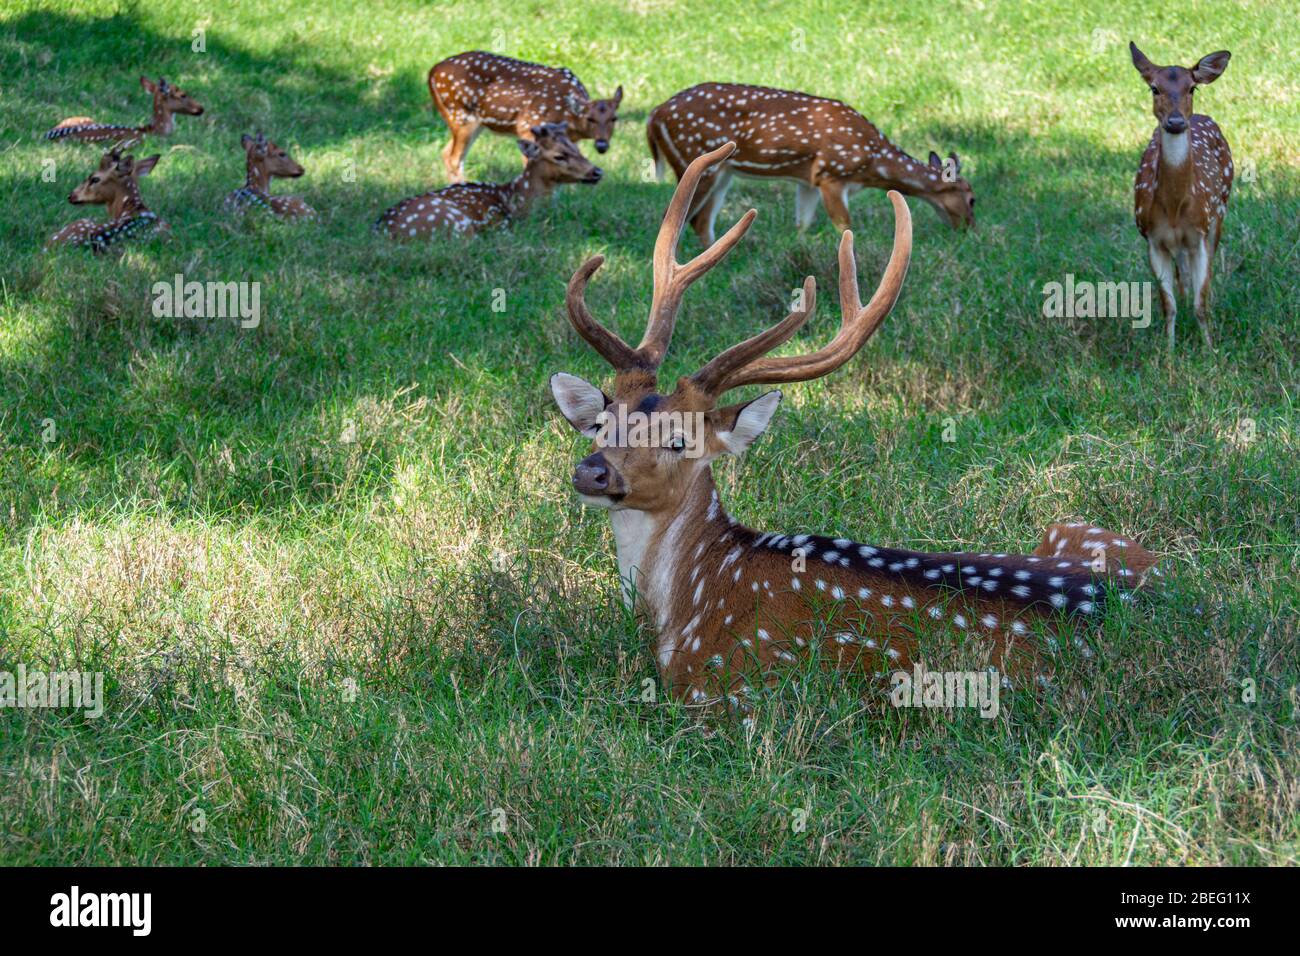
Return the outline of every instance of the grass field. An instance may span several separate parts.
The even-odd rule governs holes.
[[[1132,2],[771,3],[551,2],[305,4],[60,3],[0,6],[0,219],[0,666],[103,671],[106,712],[0,709],[0,863],[1296,864],[1300,858],[1299,720],[1300,498],[1300,162],[1296,156],[1300,22],[1295,2]],[[568,477],[586,447],[554,411],[546,379],[562,369],[600,382],[608,371],[563,319],[564,282],[590,253],[608,256],[587,301],[628,339],[639,337],[649,299],[651,243],[673,186],[646,177],[645,114],[676,90],[707,79],[755,82],[835,96],[857,107],[914,156],[957,150],[978,200],[979,229],[959,235],[916,201],[913,266],[897,309],[862,355],[826,381],[790,387],[774,426],[745,459],[717,472],[730,512],[760,529],[815,530],[919,549],[1029,550],[1050,521],[1088,519],[1131,535],[1167,557],[1169,587],[1080,634],[1097,653],[1068,660],[1058,692],[1004,697],[1001,716],[898,710],[851,681],[810,673],[761,702],[753,728],[702,720],[658,694],[648,634],[621,608],[609,521],[573,501]],[[437,59],[473,47],[574,68],[595,96],[625,86],[622,120],[598,187],[568,187],[513,230],[468,241],[399,246],[372,237],[368,224],[390,203],[440,183],[444,127],[432,112],[423,77]],[[1239,167],[1215,283],[1217,354],[1206,351],[1186,309],[1170,356],[1159,320],[1043,318],[1043,285],[1057,280],[1146,281],[1150,272],[1131,216],[1133,172],[1153,126],[1149,93],[1127,59],[1131,37],[1159,64],[1231,49],[1229,70],[1196,100],[1223,128]],[[802,276],[816,274],[827,304],[792,348],[807,349],[833,333],[836,234],[824,215],[802,236],[793,230],[793,187],[739,181],[719,221],[760,210],[745,244],[688,294],[665,380],[780,317]],[[139,74],[166,75],[208,107],[203,117],[181,117],[143,194],[174,235],[114,257],[39,252],[49,234],[81,214],[65,197],[92,169],[99,151],[36,139],[65,115],[141,123],[148,112]],[[303,227],[228,222],[219,201],[244,180],[240,134],[260,130],[291,149],[308,174],[289,185],[322,213]],[[261,325],[154,318],[151,286],[179,272],[188,279],[261,282]],[[863,192],[851,204],[864,286],[873,288],[888,253],[892,222],[882,193]],[[519,168],[514,144],[485,134],[466,161],[471,179],[505,180]]]

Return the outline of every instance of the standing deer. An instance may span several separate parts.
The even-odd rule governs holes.
[[[561,123],[538,126],[530,130],[531,139],[519,139],[518,145],[525,159],[525,169],[511,182],[500,184],[460,183],[409,198],[386,210],[374,224],[374,229],[397,239],[427,238],[438,232],[466,236],[524,217],[535,201],[563,183],[596,184],[604,172],[587,160],[565,134],[565,125]]]
[[[66,119],[45,134],[46,140],[67,140],[90,143],[128,139],[140,140],[146,135],[169,136],[174,130],[174,112],[197,116],[205,110],[184,91],[161,78],[156,84],[143,75],[139,82],[145,90],[151,93],[153,100],[152,118],[148,123],[138,126],[100,124],[88,117],[75,117]]]
[[[568,68],[553,68],[480,51],[472,51],[455,55],[432,66],[427,81],[435,106],[452,134],[441,154],[448,178],[453,183],[465,182],[462,161],[481,129],[529,140],[532,129],[550,123],[567,123],[571,140],[594,139],[597,152],[605,153],[612,137],[623,92],[620,85],[610,99],[591,100],[585,87]]]
[[[168,225],[146,207],[139,190],[138,178],[149,175],[161,156],[153,155],[137,162],[132,155],[122,155],[120,149],[114,149],[104,154],[95,172],[70,194],[68,201],[73,204],[100,204],[108,206],[108,221],[80,219],[63,228],[48,241],[47,247],[62,244],[87,247],[100,254],[118,242],[147,237],[166,232]]]
[[[691,224],[704,245],[714,242],[714,221],[725,199],[733,175],[796,181],[796,227],[806,229],[815,220],[818,197],[838,230],[849,230],[848,199],[864,187],[890,189],[929,201],[952,227],[973,226],[975,200],[969,183],[960,176],[960,160],[951,152],[947,164],[931,151],[928,163],[917,161],[891,143],[861,114],[841,102],[801,93],[748,85],[704,83],[678,93],[652,111],[647,122],[647,137],[657,176],[662,177],[665,159],[680,179],[689,162],[731,140],[738,145],[732,157],[708,173],[701,185],[699,197],[689,212]]]
[[[1169,349],[1174,347],[1176,310],[1175,283],[1182,292],[1190,281],[1194,295],[1194,310],[1206,347],[1212,349],[1209,302],[1213,265],[1233,180],[1233,166],[1230,148],[1216,123],[1209,116],[1193,113],[1193,95],[1197,87],[1215,81],[1226,69],[1231,53],[1222,50],[1203,57],[1193,68],[1156,66],[1130,41],[1131,60],[1153,94],[1153,112],[1159,123],[1142,157],[1135,184],[1135,220],[1140,233],[1147,240],[1150,265],[1160,287]]]
[[[265,210],[280,218],[298,219],[315,217],[315,211],[300,198],[292,195],[272,196],[269,192],[272,177],[293,178],[301,177],[305,171],[287,152],[259,132],[255,138],[246,134],[241,137],[241,144],[246,153],[246,184],[227,195],[223,206],[229,211],[244,211],[256,208]]]
[[[743,385],[809,381],[827,375],[850,360],[882,323],[898,299],[911,254],[911,219],[903,197],[890,191],[895,217],[893,250],[881,283],[865,308],[859,298],[852,232],[844,232],[839,247],[840,330],[827,346],[810,354],[771,357],[766,354],[791,339],[814,311],[815,282],[805,279],[801,307],[767,330],[725,350],[666,394],[659,391],[657,372],[667,352],[683,293],[739,243],[756,215],[751,209],[718,241],[685,265],[676,260],[676,248],[700,181],[737,150],[730,142],[691,161],[677,186],[655,243],[653,296],[645,335],[635,349],[593,319],[584,302],[585,287],[604,259],[596,255],[579,268],[568,285],[567,311],[575,329],[616,371],[611,393],[563,372],[551,378],[553,398],[572,427],[597,441],[595,451],[577,465],[572,481],[583,503],[610,510],[625,601],[646,613],[656,632],[656,658],[661,678],[674,696],[693,705],[725,702],[742,711],[753,683],[774,680],[773,669],[820,648],[821,657],[843,669],[905,668],[925,654],[921,638],[942,628],[977,639],[991,662],[1018,680],[1038,677],[1045,667],[1030,629],[1038,622],[1050,632],[1061,614],[1097,617],[1109,584],[1134,584],[1155,559],[1132,540],[1090,525],[1053,525],[1034,555],[927,553],[862,544],[847,538],[754,531],[736,522],[721,503],[709,463],[721,454],[741,454],[766,429],[782,397],[778,390],[741,403],[719,406],[723,394]],[[1108,552],[1114,555],[1107,578],[1093,573]]]

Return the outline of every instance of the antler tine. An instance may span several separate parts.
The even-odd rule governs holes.
[[[138,134],[134,134],[119,140],[109,148],[108,152],[119,154],[126,150],[132,149],[143,141],[143,137]]]
[[[654,253],[654,290],[647,330],[637,350],[655,369],[662,362],[671,339],[680,302],[687,287],[700,276],[712,268],[739,242],[754,220],[757,211],[751,209],[718,240],[686,264],[677,263],[676,253],[681,233],[692,209],[697,187],[706,170],[729,158],[736,149],[735,142],[728,142],[717,149],[696,158],[682,174],[665,215],[656,241]]]
[[[810,318],[815,311],[816,301],[816,284],[813,276],[807,276],[804,283],[801,308],[792,310],[785,318],[773,326],[722,352],[692,376],[692,380],[704,391],[711,394],[720,394],[727,389],[726,383],[731,374],[755,359],[778,347],[794,335]]]
[[[574,274],[567,285],[566,302],[570,322],[581,337],[619,372],[630,370],[643,364],[639,355],[616,334],[607,329],[592,317],[585,304],[584,294],[587,284],[594,272],[603,265],[604,256],[596,255],[589,259]]]
[[[842,314],[840,328],[833,340],[819,351],[804,355],[770,358],[757,357],[711,384],[711,392],[716,395],[745,384],[771,384],[811,380],[830,373],[850,360],[879,327],[892,309],[900,293],[910,260],[912,244],[911,217],[905,201],[899,193],[891,190],[888,194],[894,208],[895,228],[891,257],[879,285],[868,304],[863,308],[859,296],[852,232],[845,230],[839,249],[839,284]],[[773,343],[761,351],[767,351],[789,338],[797,328],[796,324],[782,337],[772,334]],[[764,335],[774,333],[793,318],[793,312],[791,317]],[[760,335],[749,341],[755,344],[764,336]],[[761,355],[756,345],[752,352]]]
[[[729,157],[736,147],[734,143],[727,144],[694,160],[683,173],[667,210],[656,241],[654,256],[654,290],[647,328],[640,344],[634,349],[592,317],[585,305],[585,289],[592,275],[604,262],[603,256],[594,256],[575,272],[567,286],[566,303],[571,325],[618,372],[636,371],[655,372],[666,355],[682,294],[693,281],[711,268],[736,245],[752,223],[757,211],[751,209],[722,237],[685,265],[676,262],[676,249],[699,182],[707,169]]]

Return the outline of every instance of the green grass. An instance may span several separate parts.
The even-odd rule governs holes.
[[[104,671],[109,707],[98,721],[64,711],[0,710],[0,863],[1298,863],[1300,774],[1297,764],[1300,312],[1300,168],[1295,155],[1297,10],[1246,2],[780,3],[758,16],[735,0],[690,9],[664,0],[432,6],[417,2],[203,5],[170,1],[30,5],[9,0],[0,13],[0,218],[0,665]],[[646,181],[645,114],[678,89],[708,79],[767,83],[846,99],[913,155],[956,149],[978,198],[979,230],[957,235],[915,202],[915,252],[902,300],[874,342],[833,378],[792,388],[774,426],[745,459],[718,469],[729,510],[757,528],[822,530],[905,547],[1028,550],[1050,521],[1086,518],[1132,535],[1167,557],[1171,586],[1084,634],[1096,656],[1067,661],[1060,691],[1004,699],[1000,718],[894,709],[863,685],[813,672],[763,701],[753,729],[701,720],[658,695],[648,635],[621,609],[608,520],[575,504],[567,479],[584,446],[555,413],[545,383],[559,369],[602,381],[607,371],[563,319],[564,282],[590,253],[608,256],[587,300],[629,339],[639,335],[649,297],[651,243],[673,186]],[[514,230],[469,241],[394,247],[367,230],[385,206],[439,182],[443,126],[431,113],[423,76],[437,58],[493,45],[511,55],[573,67],[596,95],[625,86],[624,114],[599,187],[568,187]],[[1159,321],[1043,319],[1041,286],[1065,278],[1143,282],[1148,266],[1131,215],[1132,176],[1151,129],[1150,96],[1127,60],[1130,36],[1158,63],[1232,50],[1230,69],[1196,100],[1224,129],[1239,167],[1216,280],[1218,354],[1205,351],[1188,314],[1170,356]],[[835,234],[823,214],[807,234],[794,233],[792,187],[738,182],[719,223],[754,205],[761,215],[742,247],[688,294],[665,380],[779,317],[803,274],[816,274],[828,303],[795,345],[804,349],[832,334]],[[44,144],[35,137],[68,114],[139,123],[148,113],[140,73],[177,81],[208,107],[203,118],[182,117],[144,194],[175,235],[112,258],[38,251],[46,237],[79,214],[64,197],[94,166],[94,148]],[[260,129],[289,148],[309,172],[290,186],[322,213],[305,227],[228,223],[219,201],[244,178],[239,135]],[[261,282],[261,327],[153,318],[151,285],[180,271],[189,279]],[[887,256],[891,222],[883,194],[864,192],[852,204],[863,284],[872,288]],[[484,135],[466,163],[471,178],[505,179],[519,167],[510,141]],[[190,51],[194,27],[206,28],[206,53]]]

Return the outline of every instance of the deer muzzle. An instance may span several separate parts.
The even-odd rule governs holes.
[[[597,452],[584,459],[577,465],[573,478],[574,489],[583,495],[601,496],[609,493],[612,471],[602,453]]]

